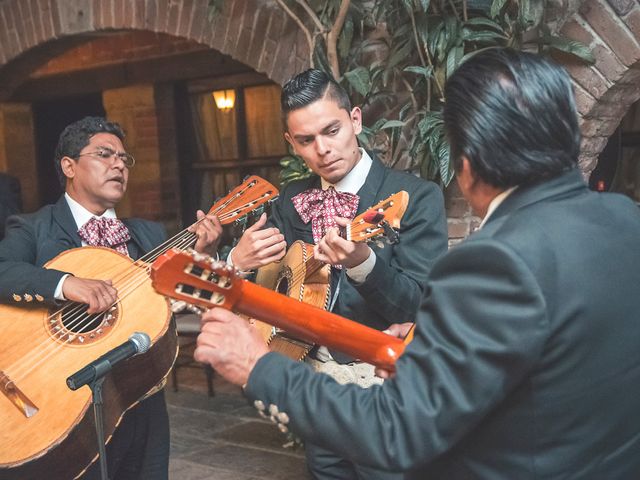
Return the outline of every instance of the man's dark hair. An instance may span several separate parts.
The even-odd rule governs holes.
[[[54,156],[55,168],[61,184],[64,190],[66,183],[66,177],[63,172],[61,166],[61,159],[66,156],[77,160],[81,150],[89,144],[91,137],[98,133],[108,133],[116,136],[122,141],[124,141],[125,135],[120,125],[114,122],[110,122],[101,117],[86,117],[67,126],[60,135]]]
[[[498,188],[507,188],[518,185],[532,184],[553,177],[576,167],[580,148],[580,134],[571,81],[565,70],[550,60],[537,55],[504,48],[496,48],[475,55],[461,65],[446,83],[444,115],[445,128],[451,147],[451,155],[456,171],[461,171],[462,156],[468,158],[473,171],[482,181]]]
[[[315,69],[309,69],[292,78],[283,86],[281,97],[281,105],[283,120],[286,128],[286,121],[290,112],[307,106],[314,102],[324,98],[335,101],[341,109],[343,109],[350,113],[352,108],[348,94],[333,78],[323,71]]]

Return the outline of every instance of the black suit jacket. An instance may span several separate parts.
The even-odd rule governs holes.
[[[331,379],[271,352],[259,360],[245,389],[250,398],[276,405],[288,414],[292,429],[310,442],[335,450],[354,461],[394,470],[410,470],[409,479],[590,479],[627,480],[640,478],[640,299],[640,212],[626,196],[589,192],[577,170],[541,184],[518,189],[497,208],[483,229],[449,251],[431,270],[427,295],[418,314],[415,338],[397,363],[397,377],[371,389],[338,385]]]
[[[5,223],[9,216],[19,213],[22,209],[21,191],[20,184],[17,178],[8,175],[0,172],[0,240],[4,237],[5,227]]]
[[[7,223],[6,237],[0,244],[0,303],[16,303],[15,295],[24,298],[25,293],[33,296],[38,295],[44,298],[44,302],[51,304],[55,302],[54,293],[59,280],[68,272],[42,268],[44,264],[62,252],[72,248],[81,247],[81,240],[77,233],[77,227],[64,195],[55,204],[46,206],[32,214],[18,215],[10,217]],[[162,242],[167,236],[161,224],[140,219],[128,219],[123,221],[129,229],[132,238],[127,245],[131,258],[136,259]]]
[[[447,250],[447,229],[442,193],[435,184],[405,173],[390,169],[374,158],[371,168],[364,184],[358,192],[359,198],[358,215],[380,201],[401,190],[409,192],[409,206],[401,221],[400,242],[395,245],[386,245],[382,248],[371,246],[376,255],[375,267],[363,283],[356,283],[347,276],[344,270],[340,271],[339,294],[332,312],[378,329],[383,329],[394,323],[413,321],[422,297],[428,274],[436,259]],[[284,235],[288,245],[299,239],[313,245],[311,223],[303,224],[291,200],[297,194],[310,188],[321,188],[320,177],[314,176],[308,179],[293,182],[282,190],[272,209],[270,224],[279,228]]]

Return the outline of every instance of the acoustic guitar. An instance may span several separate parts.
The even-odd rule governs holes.
[[[13,306],[0,306],[0,479],[39,480],[46,478],[67,479],[77,478],[97,457],[98,452],[89,387],[71,391],[66,384],[66,378],[85,365],[126,341],[136,331],[146,332],[153,341],[149,351],[120,364],[106,378],[103,386],[105,434],[109,440],[123,414],[154,388],[168,375],[177,354],[177,339],[167,300],[152,289],[149,277],[150,265],[157,257],[171,248],[179,251],[195,244],[195,234],[185,230],[136,261],[111,249],[100,247],[85,247],[68,250],[48,262],[45,267],[70,272],[79,277],[98,279],[111,279],[118,292],[118,300],[106,313],[86,315],[86,305],[68,302],[57,308],[20,308]],[[249,178],[211,208],[210,213],[216,214],[223,224],[232,223],[278,195],[278,189],[256,176]]]
[[[276,292],[239,277],[233,267],[193,251],[170,250],[158,258],[151,267],[152,284],[158,293],[203,308],[219,307],[262,320],[308,342],[322,344],[387,370],[394,371],[394,364],[406,347],[403,340]]]
[[[330,266],[314,259],[313,246],[302,241],[296,241],[291,246],[282,260],[260,268],[257,274],[256,283],[300,301],[321,308],[328,309],[331,296],[330,279]],[[345,239],[356,242],[377,242],[382,245],[382,238],[392,245],[400,240],[397,230],[408,205],[409,195],[406,191],[400,191],[375,205],[354,219],[341,234]],[[303,360],[313,346],[293,336],[288,332],[280,330],[267,323],[256,321],[256,326],[272,351],[280,353],[297,361]]]

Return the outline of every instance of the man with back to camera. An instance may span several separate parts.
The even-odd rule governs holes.
[[[459,186],[476,213],[484,219],[481,229],[443,256],[431,270],[425,298],[418,312],[414,339],[397,362],[395,375],[383,384],[366,390],[353,385],[342,386],[268,350],[250,325],[231,313],[217,308],[205,313],[195,356],[244,389],[247,396],[261,408],[279,409],[274,418],[304,439],[336,451],[353,461],[384,469],[407,471],[407,479],[589,479],[628,480],[637,478],[640,468],[640,326],[638,322],[640,271],[640,216],[634,203],[621,195],[589,191],[577,166],[580,136],[571,80],[563,68],[540,56],[499,48],[476,54],[460,66],[446,83],[444,118]]]
[[[46,206],[35,213],[10,217],[7,223],[6,237],[0,244],[0,301],[17,306],[32,306],[33,302],[53,306],[65,300],[88,304],[87,313],[105,312],[117,301],[117,292],[110,281],[80,278],[58,270],[42,268],[44,264],[66,250],[87,245],[108,246],[136,260],[166,239],[164,228],[158,223],[140,219],[117,220],[114,209],[126,192],[129,174],[136,161],[123,149],[124,133],[119,125],[98,117],[87,117],[67,126],[60,136],[54,158],[56,170],[66,193],[55,204]],[[111,480],[150,479],[168,479],[169,427],[164,391],[160,390],[141,401],[124,415],[107,447],[108,473]],[[208,216],[193,229],[197,236],[196,250],[209,253],[215,252],[221,230],[220,222],[213,216]],[[94,462],[82,479],[100,479],[99,464]],[[96,234],[104,232],[113,242],[96,243]],[[205,217],[204,212],[198,212],[199,220]]]
[[[283,257],[287,246],[298,240],[315,245],[314,258],[340,268],[332,268],[330,308],[333,312],[383,331],[395,322],[412,322],[422,297],[427,276],[434,262],[447,249],[447,228],[441,191],[434,183],[385,167],[380,161],[358,146],[357,135],[362,131],[362,113],[358,107],[352,108],[347,94],[340,85],[322,71],[310,69],[294,77],[282,88],[281,103],[286,131],[285,138],[314,174],[311,178],[290,183],[281,192],[268,221],[265,216],[246,231],[230,254],[230,262],[241,270],[251,270]],[[409,205],[400,223],[399,244],[380,247],[344,240],[338,233],[336,226],[346,226],[351,219],[400,190],[409,192]],[[359,466],[307,441],[306,448],[309,471],[317,479],[340,478],[393,479],[399,476]],[[321,348],[312,353],[315,368],[333,375],[342,382],[359,380],[365,386],[374,380],[373,367],[356,363],[347,356]]]

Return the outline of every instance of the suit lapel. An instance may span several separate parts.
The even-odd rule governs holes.
[[[82,245],[81,240],[77,232],[77,226],[64,195],[62,195],[53,208],[53,218],[60,228],[62,232],[66,236],[59,239],[65,243],[71,242],[71,248],[75,247],[79,247]]]
[[[132,259],[136,260],[140,258],[144,253],[150,251],[153,247],[148,240],[143,237],[135,226],[136,225],[128,220],[130,219],[122,219],[123,223],[127,226],[131,237],[131,241],[127,242],[127,247],[129,255]]]
[[[381,162],[374,156],[372,156],[372,164],[366,179],[363,185],[357,193],[360,198],[357,211],[358,216],[376,203],[377,197],[385,177],[385,168]]]

